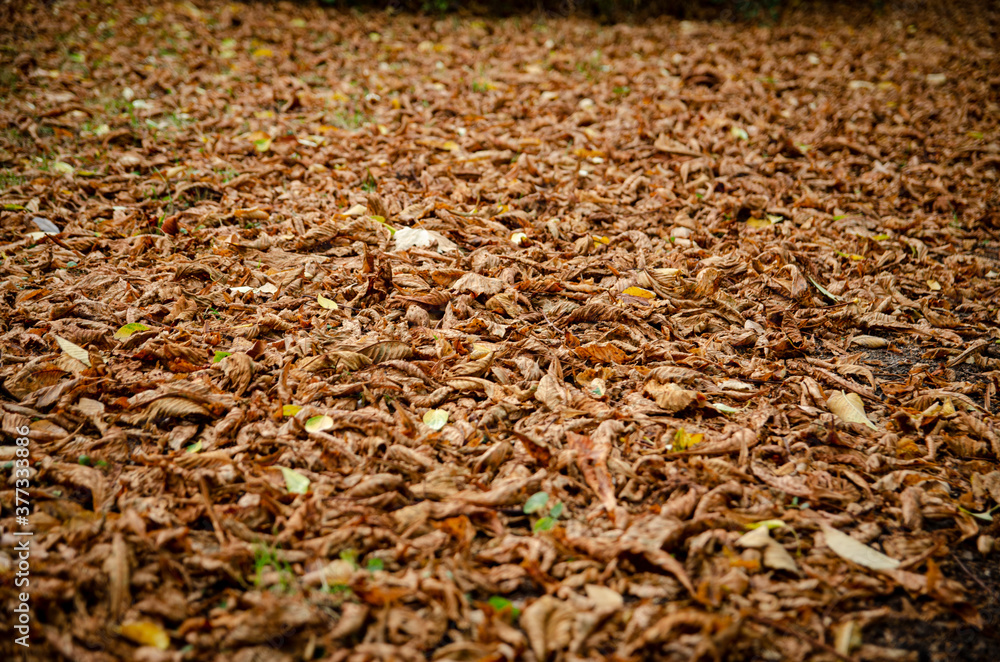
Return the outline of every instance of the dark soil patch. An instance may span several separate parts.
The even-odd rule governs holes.
[[[869,627],[865,634],[865,642],[882,646],[918,651],[920,662],[949,662],[955,660],[970,662],[996,662],[1000,648],[1000,568],[994,558],[984,557],[975,551],[961,550],[954,553],[946,563],[942,564],[942,571],[948,576],[963,582],[969,589],[970,602],[976,607],[982,620],[982,629],[968,625],[957,615],[929,621],[911,618],[884,620]]]
[[[913,368],[919,365],[923,365],[930,369],[936,367],[935,362],[927,360],[921,358],[922,352],[920,348],[912,346],[899,347],[894,342],[893,349],[864,349],[865,355],[862,362],[871,368],[876,377],[898,377],[904,379],[910,374]]]

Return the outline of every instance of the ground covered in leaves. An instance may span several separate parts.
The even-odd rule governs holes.
[[[503,19],[340,13],[308,4],[7,2],[0,57],[0,367],[4,481],[0,497],[1,651],[13,655],[15,531],[32,530],[30,659],[279,662],[298,660],[993,660],[998,644],[1000,433],[997,429],[1000,121],[996,13],[930,7],[852,16],[788,12],[779,26],[671,21],[605,26],[587,20],[533,16]],[[14,516],[24,493],[31,505],[27,525]],[[29,459],[17,455],[27,427]]]

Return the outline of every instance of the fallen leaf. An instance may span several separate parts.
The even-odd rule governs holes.
[[[121,625],[120,631],[123,636],[143,646],[150,646],[162,651],[168,650],[170,643],[170,637],[163,627],[151,621],[131,621]]]
[[[310,481],[307,477],[290,468],[281,466],[280,469],[285,481],[287,491],[291,494],[304,494],[309,491]]]
[[[143,323],[133,322],[134,323],[129,323],[122,326],[116,331],[113,337],[117,340],[124,340],[128,338],[136,332],[149,330],[149,327]]]
[[[308,432],[321,432],[330,429],[334,426],[334,421],[330,416],[324,415],[319,415],[308,418],[304,425],[304,429]]]
[[[434,431],[439,431],[448,423],[449,415],[447,411],[440,409],[430,409],[423,416],[423,422]]]
[[[526,634],[533,652],[538,660],[546,660],[551,652],[564,650],[570,643],[575,612],[564,602],[554,597],[546,595],[537,599],[524,609],[521,615],[520,623]]]
[[[827,405],[830,411],[847,423],[860,423],[865,425],[872,429],[877,429],[877,426],[869,420],[865,411],[863,402],[858,394],[852,393],[846,394],[842,391],[838,391],[833,393],[827,401]]]
[[[458,250],[458,245],[439,233],[421,228],[402,228],[396,230],[393,236],[395,243],[394,250],[398,252],[407,250],[411,248],[426,248],[435,245],[437,252],[442,253]]]
[[[875,349],[888,347],[889,343],[887,339],[879,337],[866,335],[859,335],[854,337],[850,340],[852,344],[856,344],[871,349]]]
[[[625,289],[622,294],[639,297],[645,299],[653,299],[657,296],[654,292],[638,287],[633,286]]]
[[[822,522],[821,526],[827,546],[843,559],[873,570],[894,570],[900,566],[900,562],[860,542],[848,535]]]
[[[92,365],[88,351],[76,344],[59,336],[55,336],[55,339],[62,350],[69,356],[84,364],[88,367]]]

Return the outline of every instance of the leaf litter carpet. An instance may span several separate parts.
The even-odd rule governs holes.
[[[0,494],[1,629],[13,633],[16,486],[27,484],[31,507],[31,649],[0,641],[5,659],[284,662],[295,660],[996,660],[1000,433],[997,429],[1000,119],[996,10],[949,5],[851,16],[789,12],[778,27],[663,19],[631,26],[531,15],[506,19],[343,13],[308,4],[6,3],[0,60],[0,366],[4,486]],[[29,427],[28,470],[18,473],[15,439]]]

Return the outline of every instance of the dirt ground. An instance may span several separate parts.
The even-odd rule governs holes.
[[[128,2],[4,3],[0,13],[0,426],[0,658],[86,662],[370,660],[996,660],[1000,643],[1000,439],[997,422],[1000,267],[1000,10],[951,3],[787,9],[778,24],[660,19],[617,25],[537,13],[504,18],[346,11],[302,3]]]

